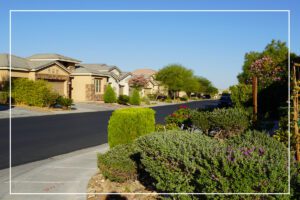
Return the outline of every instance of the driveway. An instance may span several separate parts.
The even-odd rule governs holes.
[[[17,195],[9,196],[9,179],[8,175],[9,173],[8,169],[0,170],[0,199],[5,200],[41,200],[39,199],[48,200],[61,200],[59,199],[70,200],[78,199],[86,200],[86,195],[51,195],[51,193],[86,193],[86,190],[89,179],[97,172],[97,153],[103,153],[108,150],[108,144],[102,145],[54,157],[50,159],[35,162],[15,167],[12,168],[12,178],[11,183],[12,189],[12,193],[44,193],[44,195]]]

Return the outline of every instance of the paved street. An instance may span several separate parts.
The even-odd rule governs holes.
[[[112,111],[102,111],[100,112],[92,112],[71,114],[67,114],[40,116],[31,117],[13,118],[12,121],[11,143],[12,147],[12,165],[14,166],[47,158],[85,148],[107,143],[107,124]],[[0,169],[7,168],[9,161],[9,119],[0,119],[0,125],[1,129],[0,136]],[[179,105],[170,105],[166,106],[158,106],[153,108],[156,112],[156,123],[164,123],[164,118],[178,108]],[[212,105],[216,105],[217,101],[197,101],[187,103],[188,107],[195,108]]]

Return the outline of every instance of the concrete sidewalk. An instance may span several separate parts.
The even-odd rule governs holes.
[[[0,200],[58,200],[62,199],[67,200],[82,199],[82,200],[86,199],[86,195],[51,195],[51,193],[86,193],[88,182],[92,175],[97,172],[97,161],[96,155],[98,152],[102,153],[108,150],[108,144],[97,146],[54,157],[44,160],[23,165],[12,168],[12,193],[45,193],[45,195],[9,195],[9,169],[1,170],[0,173]]]

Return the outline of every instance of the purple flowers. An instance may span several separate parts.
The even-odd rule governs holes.
[[[263,156],[265,154],[265,150],[261,147],[241,147],[236,150],[237,152],[241,152],[241,154],[243,157],[250,158],[255,155]],[[236,159],[236,157],[234,153],[236,151],[232,148],[234,147],[229,146],[228,148],[227,146],[227,160],[231,162],[234,162]]]

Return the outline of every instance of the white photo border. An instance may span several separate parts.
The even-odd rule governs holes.
[[[291,10],[9,10],[9,69],[9,86],[10,90],[9,107],[10,112],[9,113],[9,194],[12,195],[290,195],[290,50],[290,20]],[[252,13],[275,12],[282,12],[287,13],[288,23],[288,76],[288,130],[289,134],[288,141],[288,191],[287,193],[103,193],[42,193],[18,193],[12,192],[12,186],[11,182],[12,178],[11,167],[11,129],[12,125],[11,120],[11,84],[11,41],[12,25],[11,27],[12,19],[12,14],[18,12],[163,12],[168,13],[181,12],[209,12],[213,13],[218,12],[248,12]]]

